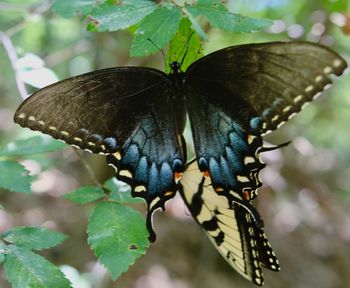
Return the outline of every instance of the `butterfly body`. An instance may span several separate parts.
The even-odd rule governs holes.
[[[263,283],[261,267],[278,270],[278,263],[265,237],[262,220],[251,202],[257,195],[257,190],[261,185],[258,175],[264,165],[259,158],[259,154],[264,151],[262,136],[277,128],[297,113],[331,84],[331,75],[341,76],[347,65],[345,60],[327,47],[305,42],[275,42],[228,47],[208,55],[192,63],[185,72],[181,71],[181,65],[176,62],[171,63],[171,71],[168,75],[156,69],[141,67],[117,67],[92,72],[64,80],[39,90],[21,104],[15,115],[15,122],[25,127],[40,131],[86,150],[107,155],[107,162],[116,169],[116,177],[131,185],[133,196],[145,198],[148,206],[147,224],[151,240],[156,239],[152,226],[152,213],[159,208],[164,209],[165,203],[179,191],[196,221],[200,224],[219,251],[238,272],[258,285]],[[187,115],[190,122],[196,157],[196,161],[186,164],[186,145],[183,135]]]

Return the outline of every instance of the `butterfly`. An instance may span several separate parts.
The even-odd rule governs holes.
[[[262,220],[251,202],[257,195],[257,190],[262,184],[258,176],[264,165],[258,157],[264,150],[262,136],[279,127],[298,112],[331,84],[331,75],[340,76],[347,66],[345,60],[327,47],[306,42],[275,42],[234,46],[216,51],[192,63],[185,72],[181,71],[181,63],[172,62],[170,75],[155,69],[142,67],[119,67],[100,70],[69,78],[46,87],[36,92],[22,103],[15,113],[14,121],[22,126],[45,133],[85,150],[106,155],[108,164],[116,168],[116,178],[130,184],[133,197],[143,197],[148,205],[147,224],[151,240],[156,240],[152,224],[152,213],[159,208],[165,210],[165,203],[179,191],[190,212],[225,259],[243,276],[258,285],[264,284],[261,266],[278,272],[279,264],[264,234]],[[197,159],[186,164],[186,144],[183,134],[188,114]]]

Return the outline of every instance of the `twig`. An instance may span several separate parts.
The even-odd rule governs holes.
[[[86,170],[90,176],[95,185],[103,190],[104,190],[102,183],[97,179],[95,175],[90,166],[82,156],[77,148],[73,147],[73,149],[76,154],[79,158]]]
[[[65,48],[61,50],[51,54],[44,58],[44,61],[46,65],[46,67],[53,67],[61,63],[70,59],[74,56],[87,52],[91,48],[91,44],[87,41],[83,39],[69,47]]]
[[[1,31],[0,32],[0,41],[3,45],[9,58],[12,67],[14,72],[15,72],[15,78],[17,87],[20,95],[23,100],[27,98],[28,97],[28,93],[25,86],[24,82],[20,79],[16,66],[16,63],[18,59],[15,48],[14,47],[10,38],[8,35]]]

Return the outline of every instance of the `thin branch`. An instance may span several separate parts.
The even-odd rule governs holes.
[[[76,154],[79,158],[86,170],[90,176],[95,185],[103,190],[104,190],[103,187],[102,183],[97,179],[95,175],[90,166],[84,158],[80,153],[80,152],[77,148],[73,147],[73,149]]]
[[[67,61],[77,55],[83,54],[84,53],[90,50],[91,46],[91,44],[87,41],[83,39],[76,43],[59,51],[53,53],[44,58],[44,61],[46,65],[46,67],[53,67],[61,63],[62,62]]]
[[[20,95],[23,100],[27,98],[28,97],[28,93],[25,86],[24,82],[20,79],[19,74],[17,70],[16,65],[18,59],[15,48],[14,47],[10,38],[7,34],[1,31],[0,32],[0,41],[3,45],[9,58],[12,68],[15,73],[15,78],[17,87]]]

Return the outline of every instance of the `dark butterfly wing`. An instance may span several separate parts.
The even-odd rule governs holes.
[[[279,264],[277,259],[265,236],[263,229],[255,225],[254,212],[236,203],[230,203],[227,198],[216,193],[209,177],[204,176],[202,172],[200,171],[197,162],[193,161],[187,166],[182,179],[180,192],[184,200],[192,215],[205,231],[210,240],[231,266],[246,278],[258,285],[263,285],[263,280],[262,267],[275,271],[279,271]]]
[[[329,76],[333,73],[340,76],[346,66],[345,61],[335,53],[320,45],[301,42],[253,44],[231,47],[215,52],[193,63],[188,69],[185,76],[186,103],[191,125],[199,167],[204,174],[210,174],[215,190],[234,201],[233,197],[250,200],[256,196],[256,190],[261,184],[258,178],[258,172],[263,168],[263,164],[259,161],[258,155],[262,145],[262,134],[276,128],[301,109],[306,102],[311,100],[331,82]]]
[[[305,103],[310,101],[327,87],[331,83],[330,74],[340,76],[347,66],[345,60],[327,47],[307,42],[275,42],[273,43],[252,44],[230,47],[217,51],[195,62],[187,69],[187,80],[196,79],[208,83],[216,83],[234,97],[240,98],[253,108],[257,115],[250,115],[250,127],[258,129],[261,134],[275,129],[302,109]],[[230,109],[236,109],[232,105]],[[212,96],[216,99],[218,95]],[[249,110],[244,113],[251,113]]]
[[[262,139],[260,135],[250,128],[249,123],[251,115],[256,115],[254,110],[240,98],[233,95],[216,83],[210,82],[205,82],[195,79],[190,79],[189,85],[186,87],[189,98],[186,102],[192,129],[196,153],[200,170],[207,176],[211,177],[214,187],[217,192],[228,197],[232,200],[249,200],[255,198],[257,189],[262,185],[257,175],[264,166],[260,161],[258,157],[259,150],[262,145]]]
[[[107,161],[117,169],[117,177],[129,183],[132,187],[133,195],[145,198],[149,207],[148,223],[150,228],[150,216],[155,209],[163,206],[165,201],[173,196],[176,191],[176,173],[183,171],[184,156],[178,138],[178,134],[182,134],[182,127],[178,127],[176,119],[185,117],[184,110],[180,116],[181,110],[174,101],[172,85],[166,74],[154,69],[135,67],[123,67],[102,70],[70,78],[54,84],[40,90],[24,101],[15,114],[15,121],[22,126],[43,132],[68,143],[93,152],[107,154]]]

